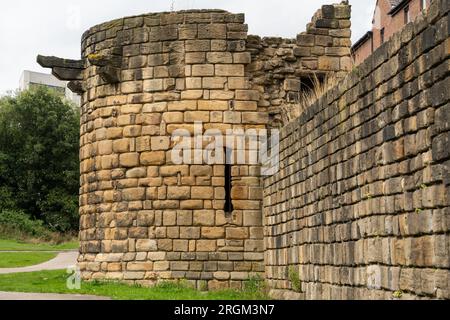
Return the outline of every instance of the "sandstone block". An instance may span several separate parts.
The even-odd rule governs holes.
[[[141,129],[142,127],[138,125],[134,125],[132,126],[126,126],[123,131],[123,136],[126,137],[136,137],[140,135],[141,135]]]
[[[198,103],[198,108],[199,110],[212,111],[225,111],[229,109],[228,102],[229,101],[211,100],[199,100]]]
[[[190,187],[170,186],[169,185],[167,195],[168,199],[175,200],[185,200],[190,198]]]
[[[340,59],[336,57],[331,57],[323,56],[318,58],[318,67],[320,70],[333,71],[338,71],[340,67]]]
[[[213,226],[215,223],[215,214],[214,210],[195,210],[194,213],[193,218],[193,222],[195,226]]]
[[[161,136],[159,137],[151,137],[151,149],[154,151],[168,150],[170,146],[170,137]]]
[[[163,89],[163,79],[152,79],[150,80],[146,80],[144,81],[143,90],[146,92],[151,92],[162,91]]]
[[[192,225],[193,220],[193,216],[192,211],[186,210],[181,210],[177,211],[177,225],[182,226],[188,226]]]
[[[238,53],[233,53],[233,63],[236,64],[247,64],[251,63],[251,54],[248,52],[236,52]]]
[[[249,234],[248,232],[248,228],[242,228],[238,227],[236,228],[227,228],[226,231],[226,238],[229,239],[244,239],[248,238]]]
[[[178,252],[188,252],[189,248],[189,241],[187,240],[174,240],[173,243],[173,251]],[[189,270],[189,262],[182,262],[182,265],[171,265],[171,269],[174,270]]]
[[[124,153],[119,156],[120,165],[123,167],[135,167],[139,165],[139,154],[137,153]]]
[[[221,227],[203,227],[201,231],[202,238],[209,239],[219,239],[224,238],[225,234],[225,229]]]
[[[183,123],[184,115],[182,112],[167,112],[163,114],[162,119],[164,122],[169,124],[172,123]]]
[[[245,124],[267,124],[269,120],[268,117],[268,113],[264,112],[243,112],[242,115],[242,122]]]
[[[189,111],[184,113],[184,121],[185,123],[200,122],[209,122],[210,119],[208,111]]]
[[[109,140],[104,140],[106,141],[100,141],[98,144],[98,154],[101,155],[108,155],[112,153],[113,149],[113,141]]]
[[[225,77],[204,77],[200,85],[202,87],[205,89],[223,89],[227,80]]]
[[[147,239],[138,239],[136,242],[136,251],[141,252],[157,251],[157,244],[155,240]]]
[[[241,113],[239,112],[231,111],[227,111],[223,113],[223,122],[226,123],[236,124],[240,124],[242,121]]]
[[[119,127],[114,127],[112,128],[108,128],[107,131],[107,138],[110,139],[117,139],[122,137],[123,128]]]
[[[155,215],[153,211],[140,211],[137,215],[137,225],[141,227],[149,227],[153,225],[154,223]]]
[[[235,77],[245,76],[244,75],[244,66],[240,64],[218,64],[216,65],[215,66],[215,72],[216,76]]]
[[[157,261],[153,263],[153,270],[156,271],[165,271],[170,269],[170,263],[167,261]]]
[[[129,271],[131,272],[124,272],[123,275],[123,279],[126,280],[142,280],[144,278],[145,274],[145,272],[133,272]]]
[[[187,52],[185,56],[185,60],[186,64],[204,64],[206,61],[206,53],[204,52]],[[190,75],[192,75],[191,73]]]
[[[215,64],[229,64],[233,63],[233,57],[231,53],[227,52],[210,52],[206,54],[207,61],[210,63]]]
[[[235,104],[234,109],[237,111],[256,111],[257,109],[257,102],[255,101],[235,101]]]
[[[185,46],[186,52],[193,52],[198,51],[203,52],[207,52],[211,50],[211,41],[209,40],[187,40]]]
[[[140,163],[143,165],[161,165],[165,163],[165,152],[161,151],[156,151],[154,152],[145,152],[140,155]]]
[[[180,238],[183,239],[199,239],[200,237],[200,228],[198,227],[180,227]]]
[[[212,252],[216,251],[217,246],[216,245],[216,240],[198,240],[196,246],[196,250],[199,252]]]
[[[237,100],[254,101],[259,101],[260,99],[260,95],[259,91],[255,90],[236,90],[236,98]]]
[[[227,41],[225,40],[211,40],[211,51],[226,51],[227,49]]]
[[[184,210],[187,209],[202,209],[203,207],[203,200],[186,200],[180,202],[180,208]]]
[[[143,112],[146,113],[158,113],[167,111],[167,102],[161,102],[157,103],[145,104],[143,108]]]
[[[301,47],[311,47],[315,45],[315,37],[314,35],[304,34],[299,34],[297,37],[297,44]]]
[[[168,106],[168,110],[171,111],[183,111],[196,110],[197,108],[197,101],[186,100],[184,101],[178,101],[170,102]]]
[[[192,68],[192,76],[197,77],[201,77],[214,76],[214,65],[210,64],[199,64],[197,65],[193,65]]]
[[[228,85],[229,89],[233,90],[236,89],[248,89],[250,88],[250,84],[248,79],[243,77],[231,77],[229,78],[228,79]]]
[[[181,99],[184,100],[195,100],[202,99],[203,95],[203,90],[186,90],[181,93]]]
[[[195,186],[197,187],[192,187],[191,194],[191,198],[194,199],[213,199],[214,195],[214,188],[212,187],[199,187]]]
[[[197,25],[195,24],[185,24],[179,26],[179,39],[182,40],[189,40],[196,39],[197,35]]]
[[[198,25],[198,38],[201,39],[226,39],[227,37],[227,28],[226,24],[202,24]]]
[[[127,263],[127,271],[152,271],[153,269],[153,262],[131,262]],[[140,277],[139,279],[141,279]]]

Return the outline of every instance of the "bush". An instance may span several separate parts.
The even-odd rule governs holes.
[[[32,220],[28,215],[21,211],[4,210],[0,212],[0,234],[9,238],[20,239],[32,237],[39,238],[47,240],[52,237],[51,232],[45,228],[42,221],[36,220]]]
[[[16,208],[17,204],[17,203],[13,196],[13,192],[7,187],[5,186],[0,186],[0,211],[4,209],[12,209]]]
[[[61,232],[70,232],[78,223],[79,216],[78,215],[78,195],[69,195],[60,190],[51,190],[45,200],[40,203],[40,208],[43,213],[43,221],[53,230],[57,230]]]

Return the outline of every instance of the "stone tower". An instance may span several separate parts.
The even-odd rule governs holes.
[[[350,69],[350,6],[344,4],[325,6],[317,12],[307,30],[295,39],[249,37],[243,14],[233,14],[219,10],[206,10],[151,14],[114,20],[91,28],[82,36],[82,59],[77,61],[39,56],[38,61],[42,66],[51,68],[59,79],[70,80],[70,88],[82,95],[81,122],[80,256],[79,263],[84,280],[115,279],[150,285],[163,279],[189,279],[199,288],[239,288],[251,275],[264,275],[264,219],[262,215],[263,188],[260,165],[256,163],[235,164],[175,163],[172,157],[176,142],[172,135],[176,130],[183,129],[193,137],[213,128],[225,134],[226,130],[250,129],[262,130],[282,125],[282,106],[295,106],[313,76],[323,77],[329,73],[341,75]],[[251,148],[246,143],[243,149],[252,153]],[[235,151],[239,147],[226,145],[228,149]]]

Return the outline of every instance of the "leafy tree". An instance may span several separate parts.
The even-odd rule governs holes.
[[[66,231],[77,228],[78,216],[79,165],[78,159],[79,141],[79,112],[77,107],[64,100],[53,91],[40,87],[34,89],[0,99],[0,209],[15,209],[24,211],[36,219],[42,220],[55,231]]]

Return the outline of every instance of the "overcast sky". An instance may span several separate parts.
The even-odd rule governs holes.
[[[43,69],[35,62],[37,54],[52,55],[67,58],[80,59],[80,39],[83,32],[93,25],[117,18],[149,12],[170,11],[172,0],[166,0],[63,0],[4,0],[0,6],[0,93],[17,88],[22,70],[29,70],[49,73],[48,69]],[[291,38],[302,32],[314,13],[321,5],[340,2],[340,0],[174,0],[174,10],[212,8],[224,9],[236,13],[246,13],[246,21],[249,26],[249,34],[255,34],[263,36],[279,36]],[[351,0],[352,8],[353,42],[370,29],[371,22],[376,0]]]

